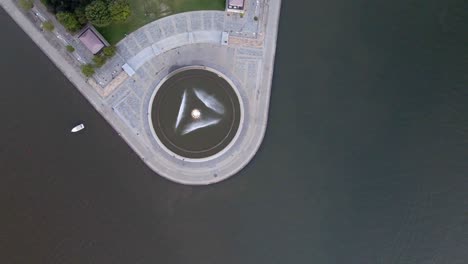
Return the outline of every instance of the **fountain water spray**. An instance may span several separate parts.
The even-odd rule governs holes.
[[[175,128],[177,130],[181,129],[181,136],[195,131],[202,128],[218,124],[222,119],[222,115],[224,114],[225,110],[224,106],[213,96],[208,94],[204,91],[200,89],[192,89],[189,92],[187,88],[183,94],[178,113],[176,121]],[[198,100],[200,102],[208,109],[212,110],[214,113],[210,115],[202,115],[203,110],[195,108],[190,109],[188,101],[191,102],[194,100]]]

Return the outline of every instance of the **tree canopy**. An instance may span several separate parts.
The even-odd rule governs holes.
[[[20,6],[25,10],[30,10],[32,8],[34,4],[33,5],[33,0],[20,0],[19,3]]]
[[[131,14],[131,8],[128,0],[46,0],[40,0],[47,5],[49,11],[56,13],[56,15],[59,20],[69,31],[74,32],[80,29],[84,25],[89,22],[98,27],[103,27],[107,26],[113,22],[125,22]],[[34,0],[19,0],[21,5],[24,5],[26,9],[31,9]]]
[[[76,49],[72,46],[71,45],[67,45],[66,48],[67,51],[70,52],[74,52],[75,50]]]
[[[91,77],[95,72],[93,65],[89,64],[88,64],[81,66],[82,72],[86,77]]]
[[[56,14],[57,19],[67,30],[71,32],[75,32],[79,30],[81,27],[80,23],[78,21],[73,13],[65,12],[60,12]]]
[[[110,58],[114,56],[116,52],[116,47],[114,46],[108,46],[103,49],[103,53],[106,57]]]
[[[122,22],[126,21],[131,14],[131,9],[129,4],[127,0],[115,0],[109,3],[109,11],[111,15],[112,20],[115,22]]]
[[[106,3],[100,0],[97,0],[86,6],[85,11],[87,19],[94,25],[99,27],[103,27],[109,25],[112,21],[111,15],[107,6]]]
[[[77,19],[81,25],[85,25],[88,21],[85,11],[85,7],[81,6],[74,10],[74,13]]]
[[[54,13],[63,12],[74,12],[77,8],[82,7],[84,8],[87,5],[92,1],[90,0],[40,0],[47,6],[50,11]]]
[[[53,31],[55,27],[54,28],[54,24],[50,21],[49,20],[42,23],[42,25],[43,29],[47,31]]]
[[[99,55],[95,55],[93,58],[93,62],[94,62],[96,67],[98,68],[102,67],[105,63],[107,59],[105,56]]]

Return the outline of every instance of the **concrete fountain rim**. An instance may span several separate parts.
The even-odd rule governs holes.
[[[238,139],[240,135],[244,125],[244,103],[237,87],[232,80],[223,73],[213,68],[205,66],[197,65],[192,65],[179,68],[173,71],[168,74],[157,84],[156,88],[152,92],[148,107],[148,113],[151,113],[153,107],[153,103],[157,93],[164,83],[170,78],[179,73],[189,70],[204,70],[209,71],[216,74],[220,77],[224,79],[230,85],[237,97],[238,103],[239,101],[240,113],[239,125],[235,135],[231,140],[228,145],[218,152],[213,155],[207,157],[199,158],[191,158],[182,156],[172,151],[163,144],[160,140],[155,131],[152,119],[152,115],[147,115],[150,127],[151,133],[153,137],[156,141],[159,146],[167,153],[172,156],[182,161],[191,162],[195,162],[199,163],[209,161],[217,158],[221,156],[227,152],[235,143]]]

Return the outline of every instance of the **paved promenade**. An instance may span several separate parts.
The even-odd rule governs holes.
[[[279,16],[281,1],[270,0],[250,1],[245,16],[241,17],[237,14],[228,14],[222,11],[203,11],[183,13],[163,18],[147,25],[134,32],[117,44],[118,58],[124,66],[127,76],[104,93],[99,91],[100,87],[89,85],[97,80],[87,81],[84,76],[59,53],[13,3],[12,0],[3,0],[1,5],[30,36],[116,130],[149,167],[159,174],[169,179],[180,183],[198,185],[209,184],[221,181],[233,175],[243,168],[254,156],[261,144],[266,128],[267,122]],[[158,83],[168,74],[176,69],[192,65],[207,66],[222,73],[235,84],[244,108],[242,126],[230,149],[215,158],[196,162],[173,156],[162,148],[154,137],[149,122],[150,102]]]

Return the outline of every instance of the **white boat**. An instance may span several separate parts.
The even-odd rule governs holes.
[[[71,132],[74,133],[82,130],[83,128],[84,130],[84,124],[80,124],[72,128]]]

